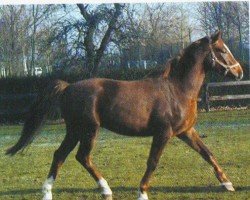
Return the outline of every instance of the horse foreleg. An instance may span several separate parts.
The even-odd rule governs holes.
[[[221,183],[221,185],[225,187],[228,191],[234,191],[232,184],[226,176],[222,169],[217,162],[214,156],[211,152],[202,141],[201,139],[194,128],[192,128],[192,129],[186,132],[180,134],[180,135],[177,136],[186,143],[201,155],[203,158],[205,160],[211,165],[213,166],[217,178]]]
[[[141,181],[140,185],[139,196],[138,200],[148,200],[147,191],[149,187],[149,180],[156,168],[163,151],[164,148],[171,135],[170,131],[168,131],[163,134],[157,135],[154,136],[153,139],[149,156],[147,163],[147,168],[145,173]]]
[[[87,133],[82,135],[81,139],[80,140],[80,144],[76,157],[77,161],[81,163],[82,165],[89,173],[95,180],[102,191],[102,193],[103,197],[107,200],[112,200],[112,192],[107,182],[102,176],[100,172],[98,172],[95,166],[92,162],[92,160],[90,154],[95,142],[96,135],[98,130],[98,128],[94,129],[89,129]]]
[[[56,178],[60,167],[61,167],[69,153],[73,150],[76,145],[78,141],[78,139],[67,133],[64,139],[59,148],[55,151],[52,164],[48,175],[46,180],[43,185],[43,200],[52,200],[52,186]]]

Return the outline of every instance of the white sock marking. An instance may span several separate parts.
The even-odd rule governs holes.
[[[98,185],[102,190],[102,194],[105,195],[112,195],[112,191],[109,186],[107,182],[104,178],[102,178],[97,182],[98,184]]]
[[[54,179],[55,178],[51,177],[49,178],[44,182],[42,190],[44,195],[43,198],[43,200],[52,200],[52,192],[51,192],[54,181]]]
[[[139,196],[138,200],[148,200],[148,196],[146,192],[144,190],[143,194],[139,189]]]
[[[234,190],[233,186],[231,182],[225,182],[220,184],[225,187],[228,191],[235,191],[235,188]]]

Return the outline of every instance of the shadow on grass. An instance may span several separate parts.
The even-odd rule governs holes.
[[[151,187],[150,191],[155,192],[174,193],[210,193],[208,192],[215,193],[220,193],[227,192],[227,190],[222,187],[218,186],[159,186],[157,187]],[[113,192],[124,192],[136,190],[137,192],[138,188],[130,187],[113,187],[115,188],[111,188]],[[250,191],[250,186],[243,186],[241,187],[235,187],[236,191],[236,192],[245,191]]]
[[[227,192],[224,188],[217,186],[185,186],[187,187],[181,186],[169,186],[167,187],[163,186],[159,186],[157,187],[152,187],[151,190],[152,192],[177,193],[216,193]],[[99,190],[95,188],[91,189],[73,188],[60,188],[56,189],[57,188],[53,189],[53,193],[57,194],[64,193],[83,193],[88,192],[95,193]],[[17,195],[23,195],[36,194],[41,193],[41,189],[24,189],[20,190],[11,190],[3,192],[0,192],[0,196]],[[111,188],[114,193],[119,192],[125,192],[138,191],[138,188],[132,187],[124,187],[120,186],[122,187],[113,187]],[[250,186],[244,186],[240,187],[236,187],[236,192],[246,191],[250,191]]]
[[[22,189],[18,190],[11,190],[3,192],[0,192],[0,196],[17,195],[23,195],[36,194],[42,193],[42,189]],[[74,188],[60,188],[56,189],[56,188],[51,191],[56,194],[65,193],[77,193],[94,192],[98,192],[98,189],[95,188],[91,189]]]

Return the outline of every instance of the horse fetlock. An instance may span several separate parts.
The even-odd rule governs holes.
[[[112,191],[109,186],[107,182],[104,178],[102,178],[98,181],[98,185],[102,191],[103,192],[101,192],[103,196],[108,196],[106,197],[111,196],[112,199]]]
[[[225,174],[222,170],[218,170],[216,171],[215,172],[216,176],[218,180],[222,183],[225,183],[230,182]]]
[[[52,200],[52,191],[51,193],[53,182],[54,182],[54,178],[52,177],[48,178],[44,183],[42,189],[43,195],[44,193],[43,200]]]
[[[220,184],[222,185],[220,186],[222,186],[228,191],[234,192],[235,190],[232,183],[230,182],[224,182]]]

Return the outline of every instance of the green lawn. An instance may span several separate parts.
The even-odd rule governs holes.
[[[241,200],[250,199],[250,110],[241,110],[237,111],[225,111],[205,113],[200,113],[198,123],[196,129],[202,134],[208,135],[203,140],[212,151],[228,176],[236,188],[236,192],[225,192],[219,187],[219,183],[215,177],[212,169],[200,156],[182,142],[176,138],[172,139],[167,146],[152,180],[149,195],[150,200],[183,199],[210,199],[230,199]],[[12,157],[8,157],[4,155],[5,150],[16,142],[22,126],[0,126],[0,200],[14,199],[19,200],[34,200],[42,198],[41,191],[41,187],[47,175],[54,152],[64,137],[65,129],[64,125],[47,125],[42,131],[41,135],[34,141],[30,147],[21,154]],[[93,152],[94,161],[107,180],[114,194],[114,200],[135,200],[137,196],[138,186],[146,166],[146,162],[152,138],[131,138],[117,135],[106,130],[101,130],[96,146]],[[60,171],[57,181],[55,182],[53,192],[54,200],[68,200],[72,199],[83,200],[97,200],[101,198],[94,181],[81,166],[77,162],[74,157],[76,153],[76,148],[70,155]]]

